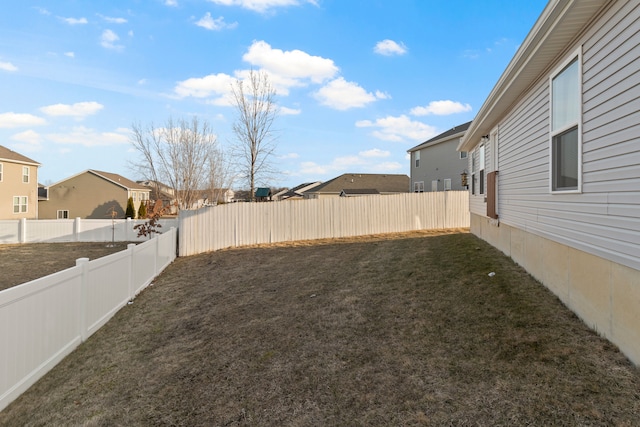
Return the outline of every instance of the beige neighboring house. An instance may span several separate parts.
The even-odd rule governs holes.
[[[0,219],[38,219],[38,187],[37,178],[39,163],[27,157],[0,145]]]
[[[363,174],[347,173],[325,182],[303,193],[306,199],[315,199],[320,198],[346,196],[358,194],[381,195],[403,193],[408,193],[410,189],[410,179],[407,175],[397,174]]]
[[[151,189],[117,174],[93,170],[87,170],[58,182],[47,187],[48,193],[45,200],[39,202],[40,219],[64,219],[71,218],[100,219],[111,218],[112,214],[117,218],[124,218],[128,199],[132,197],[136,213],[141,202],[146,202],[149,198]]]

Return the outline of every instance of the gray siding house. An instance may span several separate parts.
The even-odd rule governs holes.
[[[640,364],[640,3],[633,0],[551,0],[546,7],[474,119],[458,148],[469,153],[469,168],[472,174],[470,193],[471,231],[508,254],[552,291],[590,326],[617,345],[636,364]]]
[[[466,186],[462,182],[462,173],[468,174],[467,153],[455,151],[471,122],[467,122],[449,130],[408,150],[410,157],[410,167],[411,191],[418,192],[461,190],[467,190]]]

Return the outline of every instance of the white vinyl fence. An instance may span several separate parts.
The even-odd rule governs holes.
[[[77,219],[45,220],[28,220],[24,219],[10,220],[0,220],[0,244],[13,243],[58,242],[133,242],[149,240],[146,236],[138,237],[138,231],[133,227],[146,221],[142,220],[120,219]],[[162,226],[158,231],[162,233],[172,227],[177,227],[177,219],[162,219],[158,222]]]
[[[75,267],[1,291],[0,296],[0,411],[27,389],[109,320],[116,312],[130,301],[176,258],[177,230],[173,228],[141,244],[130,244],[127,250],[91,261],[86,258],[78,259]]]
[[[205,208],[194,211],[181,211],[179,218],[179,256],[186,256],[224,248],[256,244],[354,236],[431,229],[466,228],[470,222],[468,193],[464,191],[413,193],[379,196],[341,197],[307,200],[264,203],[237,203]]]

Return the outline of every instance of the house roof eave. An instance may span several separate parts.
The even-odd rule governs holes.
[[[479,143],[482,136],[489,134],[495,125],[529,88],[541,78],[567,47],[583,30],[588,23],[602,10],[616,0],[551,0],[547,5],[485,101],[457,148],[458,151],[469,151]]]

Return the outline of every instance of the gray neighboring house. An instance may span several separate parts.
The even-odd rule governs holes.
[[[309,183],[304,183],[290,189],[285,189],[273,195],[273,199],[277,201],[290,200],[302,200],[304,197],[304,192],[312,189],[316,187],[322,183],[319,181]]]
[[[439,135],[412,148],[407,151],[410,155],[410,161],[411,191],[416,192],[446,191],[455,190],[459,191],[466,190],[467,186],[462,183],[462,173],[468,175],[468,166],[467,155],[466,151],[458,152],[457,147],[472,122],[468,122],[451,129]]]
[[[357,193],[369,192],[369,194],[378,194],[383,195],[387,194],[408,193],[410,185],[410,179],[407,175],[399,174],[363,174],[347,173],[325,182],[309,190],[304,192],[305,199],[315,199],[329,197],[339,197],[344,191],[347,195]]]
[[[588,325],[617,345],[636,365],[640,364],[640,2],[636,0],[550,0],[482,106],[458,148],[469,153],[469,167],[472,171],[469,199],[471,232],[502,250],[554,293]]]

